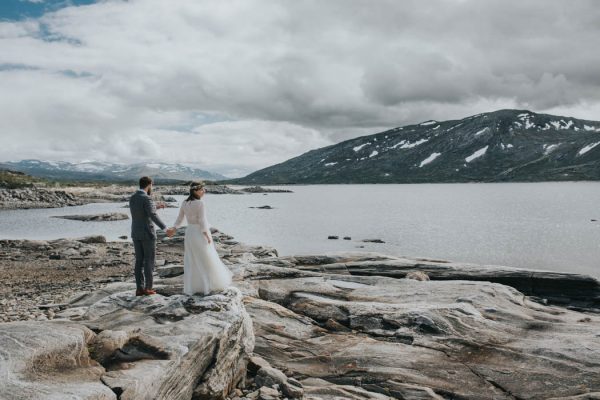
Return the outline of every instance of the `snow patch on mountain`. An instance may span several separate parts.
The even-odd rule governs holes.
[[[366,143],[365,143],[361,145],[354,147],[353,148],[354,152],[358,152],[363,148],[366,146],[370,145],[372,143],[368,142]]]
[[[600,144],[600,141],[588,145],[584,147],[578,152],[578,156],[582,155],[588,152]]]
[[[429,139],[420,139],[420,140],[410,143],[412,142],[407,142],[403,144],[400,148],[405,149],[413,148],[422,144],[429,141]]]
[[[474,152],[474,153],[464,159],[468,163],[478,158],[484,156],[487,151],[489,146],[486,146],[482,148]]]
[[[544,150],[544,155],[548,155],[559,147],[560,143],[559,144],[555,144],[547,145],[549,144],[544,144],[543,148]]]
[[[428,157],[422,161],[421,162],[419,166],[419,168],[420,168],[432,162],[442,154],[443,153],[438,153],[434,152]]]

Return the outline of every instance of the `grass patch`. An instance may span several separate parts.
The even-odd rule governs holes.
[[[9,170],[0,169],[0,188],[6,188],[10,189],[30,187],[41,184],[46,184],[47,182],[43,180],[33,177],[23,173]]]

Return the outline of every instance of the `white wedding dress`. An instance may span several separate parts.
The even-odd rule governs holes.
[[[211,235],[209,223],[206,218],[205,206],[203,200],[183,201],[174,227],[178,229],[186,218],[188,225],[186,229],[184,243],[184,293],[188,295],[199,294],[204,295],[220,291],[230,286],[232,279],[232,274],[220,259],[214,245],[214,240],[209,245],[203,232]]]

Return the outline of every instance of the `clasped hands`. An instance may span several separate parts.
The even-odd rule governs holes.
[[[170,238],[174,236],[177,230],[177,228],[173,227],[166,229],[166,235]]]

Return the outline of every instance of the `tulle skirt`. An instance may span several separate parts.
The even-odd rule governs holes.
[[[214,242],[208,243],[199,225],[194,225],[190,224],[186,229],[184,243],[184,293],[188,295],[199,294],[204,295],[220,291],[230,286],[232,279],[232,274],[226,266],[222,263],[214,246]]]

